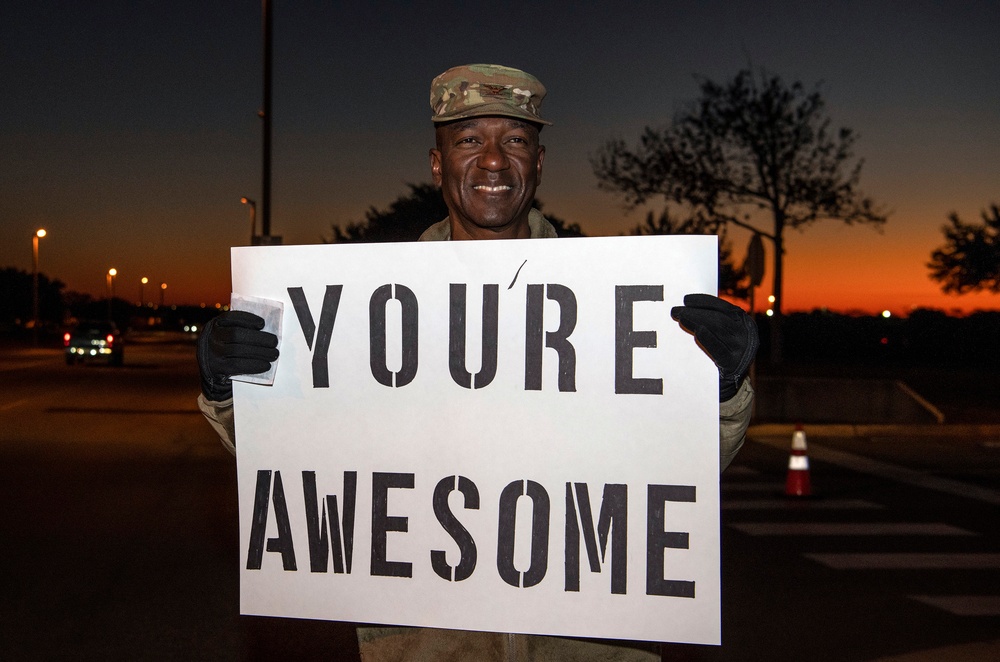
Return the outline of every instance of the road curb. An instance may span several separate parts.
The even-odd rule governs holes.
[[[976,642],[914,652],[888,657],[881,657],[873,662],[934,662],[947,659],[951,662],[977,662],[991,659],[996,660],[1000,654],[1000,640]]]

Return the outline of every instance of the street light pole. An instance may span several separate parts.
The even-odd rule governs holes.
[[[117,274],[117,270],[114,268],[110,268],[107,273],[107,285],[109,297],[108,300],[108,317],[109,321],[113,321],[113,309],[114,287],[114,278]]]
[[[39,311],[39,293],[38,289],[39,267],[39,239],[46,235],[46,230],[40,228],[32,237],[33,252],[33,323],[32,327],[33,331],[33,342],[37,345],[38,339]]]
[[[160,285],[160,308],[164,307],[164,299],[165,291],[167,288],[167,283],[163,282]]]
[[[261,200],[262,204],[262,237],[270,237],[270,203],[271,181],[271,144],[272,122],[271,116],[272,102],[272,9],[270,0],[262,0],[263,44],[263,107],[260,113],[263,123],[263,143],[262,184]]]
[[[148,277],[142,277],[140,283],[140,308],[144,308],[144,287],[148,282]]]
[[[251,229],[251,240],[250,244],[254,246],[254,242],[256,234],[256,203],[254,200],[244,196],[245,197],[241,197],[241,203],[248,205],[250,209]]]

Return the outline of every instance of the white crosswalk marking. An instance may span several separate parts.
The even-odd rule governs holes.
[[[1000,505],[1000,492],[976,485],[972,485],[955,480],[941,477],[863,456],[813,444],[809,448],[809,455],[815,460],[820,460],[859,472],[902,483],[957,496],[976,500],[995,505]],[[774,438],[760,438],[760,442],[773,446],[785,445]]]
[[[1000,595],[926,595],[918,592],[928,588],[926,572],[983,571],[994,573],[1000,569],[1000,553],[970,552],[966,543],[962,552],[934,551],[891,553],[879,551],[865,552],[865,541],[888,537],[909,537],[942,540],[967,540],[981,534],[944,522],[895,522],[884,505],[863,499],[841,498],[819,498],[799,499],[783,497],[784,487],[762,471],[738,465],[729,469],[720,485],[721,507],[726,514],[723,521],[727,528],[755,537],[777,536],[811,538],[818,541],[809,543],[814,551],[824,536],[836,541],[840,549],[846,541],[856,540],[856,551],[828,553],[813,551],[802,556],[835,571],[854,572],[891,572],[924,571],[902,576],[917,591],[904,597],[959,617],[1000,617]],[[990,503],[1000,503],[1000,494],[993,490],[930,475],[887,463],[813,444],[809,448],[814,458],[852,470],[920,488]],[[822,512],[825,518],[837,511],[843,511],[846,519],[851,511],[886,514],[886,521],[864,522],[843,522],[803,521]],[[985,591],[995,591],[993,582],[984,583]],[[739,521],[744,513],[755,521]],[[768,439],[765,443],[777,446],[777,440]],[[761,521],[772,513],[771,521]]]
[[[959,616],[1000,616],[1000,596],[938,596],[914,595],[907,597]]]
[[[739,466],[732,466],[727,469],[725,475],[728,478],[739,476],[762,476],[761,472],[749,467],[737,465]]]
[[[759,522],[755,523],[729,523],[730,527],[748,535],[763,536],[888,536],[911,535],[940,536],[972,536],[978,534],[943,523],[906,523],[884,522],[860,523],[819,523],[815,522],[795,523],[782,523]]]
[[[784,498],[782,499],[775,498],[771,499],[723,500],[721,506],[723,510],[845,510],[859,509],[863,510],[884,508],[879,504],[859,499],[837,499],[804,501]]]
[[[784,494],[784,485],[777,485],[772,483],[760,482],[748,482],[746,483],[726,483],[721,486],[723,494],[731,492],[737,493],[742,492],[768,492],[778,494]]]
[[[883,570],[914,569],[1000,569],[1000,554],[980,553],[812,553],[803,555],[830,568],[843,570],[848,569],[876,569]]]

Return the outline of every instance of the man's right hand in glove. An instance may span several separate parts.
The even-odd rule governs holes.
[[[232,397],[231,378],[235,375],[255,374],[266,372],[278,357],[277,338],[274,334],[263,331],[264,321],[260,316],[242,311],[228,311],[214,318],[207,323],[198,341],[197,354],[201,377],[202,392],[207,400],[222,401]]]

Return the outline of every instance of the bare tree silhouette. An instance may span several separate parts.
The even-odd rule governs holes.
[[[701,96],[675,116],[669,127],[658,129],[647,127],[633,150],[621,140],[609,140],[590,160],[601,188],[623,196],[627,207],[634,208],[662,195],[669,204],[684,206],[692,218],[724,226],[730,223],[755,231],[774,243],[774,313],[781,316],[784,237],[786,228],[802,228],[822,219],[836,219],[846,223],[883,224],[888,216],[857,190],[863,161],[850,166],[855,135],[848,127],[832,131],[822,95],[816,90],[807,93],[800,81],[787,85],[778,77],[762,72],[758,81],[750,70],[743,70],[722,85],[706,79],[700,81]],[[755,226],[761,217],[770,220],[770,232]]]

